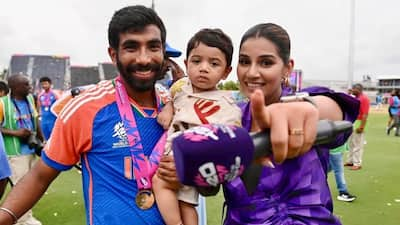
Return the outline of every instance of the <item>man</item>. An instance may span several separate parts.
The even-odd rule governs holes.
[[[35,161],[35,149],[32,149],[29,145],[29,137],[38,135],[41,139],[41,133],[37,125],[38,119],[38,114],[35,107],[33,96],[30,94],[31,88],[30,82],[27,76],[21,75],[13,75],[8,78],[8,83],[10,90],[10,95],[1,97],[0,102],[0,121],[2,125],[1,130],[4,140],[5,148],[11,168],[12,174],[10,178],[13,184],[18,183],[23,176],[31,169]],[[30,211],[19,220],[19,224],[24,225],[40,225],[41,223],[32,216],[32,211]],[[24,186],[24,188],[29,187],[36,187],[34,186]]]
[[[359,112],[357,119],[354,124],[355,129],[349,139],[349,150],[347,159],[347,163],[345,163],[345,166],[351,166],[350,170],[357,170],[361,169],[362,158],[364,147],[364,134],[368,116],[370,104],[369,98],[363,92],[363,86],[360,84],[355,84],[352,88],[352,94],[360,101],[360,105]]]
[[[164,75],[160,77],[160,79],[156,81],[155,87],[162,97],[168,101],[169,97],[169,89],[175,81],[176,81],[185,76],[184,72],[176,62],[171,59],[174,58],[181,56],[181,52],[178,50],[171,47],[166,42],[166,46],[165,57],[162,69],[162,74],[165,74]]]
[[[162,75],[162,68],[164,59],[166,32],[163,22],[152,9],[141,6],[130,6],[117,11],[112,18],[108,30],[109,45],[108,52],[112,60],[116,64],[120,74],[118,78],[112,81],[103,81],[97,86],[86,91],[70,101],[62,111],[57,120],[50,140],[35,168],[18,184],[12,190],[2,206],[4,210],[0,210],[0,224],[12,224],[14,217],[18,217],[35,204],[60,172],[69,169],[81,159],[82,163],[83,187],[86,209],[86,223],[91,225],[146,224],[164,224],[154,202],[149,181],[154,173],[154,164],[159,160],[154,153],[160,153],[153,149],[164,131],[161,126],[157,124],[156,117],[157,112],[161,106],[158,95],[154,88],[154,84]],[[168,182],[177,183],[177,175],[169,177]],[[25,186],[36,187],[29,190],[28,196],[25,190]],[[133,119],[137,124],[129,123],[129,118]],[[146,164],[148,156],[151,162]]]
[[[9,92],[9,88],[6,82],[2,81],[0,81],[0,97],[7,95]]]
[[[391,131],[394,127],[395,129],[395,136],[400,136],[400,105],[399,92],[398,90],[394,90],[391,92],[391,96],[389,99],[389,113],[393,122],[391,124],[389,121],[387,130],[386,132],[389,136]]]
[[[50,110],[51,107],[58,98],[58,96],[51,88],[52,82],[50,78],[48,77],[41,77],[39,81],[41,86],[43,90],[38,96],[38,103],[39,113],[41,116],[41,128],[46,141],[47,140],[50,139],[49,138],[55,122],[56,118]]]
[[[349,193],[345,178],[343,160],[343,152],[348,150],[347,149],[348,147],[347,143],[345,144],[333,149],[330,149],[329,156],[329,171],[333,171],[334,173],[337,190],[338,190],[339,194],[337,197],[338,201],[350,202],[354,201],[356,198],[356,196]]]
[[[11,172],[7,159],[4,149],[4,144],[3,139],[1,134],[0,137],[0,200],[2,197],[8,181],[8,179],[11,175]]]

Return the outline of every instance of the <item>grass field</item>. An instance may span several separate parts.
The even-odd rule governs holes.
[[[356,171],[345,170],[345,175],[349,191],[358,197],[356,201],[349,203],[341,202],[336,200],[337,192],[333,174],[329,174],[329,181],[334,199],[334,213],[340,217],[343,224],[348,225],[396,225],[400,224],[400,173],[399,169],[400,159],[400,137],[387,136],[385,132],[385,128],[387,121],[387,114],[383,113],[375,113],[370,115],[366,137],[367,143],[365,147],[362,170]],[[83,225],[85,223],[80,176],[74,169],[68,172],[62,173],[50,187],[45,195],[34,208],[34,214],[42,221],[43,225]],[[207,199],[207,219],[209,225],[221,224],[223,198],[221,193],[215,197],[211,197]]]

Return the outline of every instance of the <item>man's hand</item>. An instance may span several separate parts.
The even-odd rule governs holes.
[[[177,176],[175,164],[173,156],[162,156],[160,160],[159,167],[157,171],[157,176],[167,182],[172,186],[177,189],[179,188],[181,184],[180,184]]]
[[[363,133],[364,132],[364,128],[363,127],[359,127],[356,129],[356,133]]]
[[[31,130],[25,128],[21,128],[19,129],[14,131],[14,136],[19,137],[21,139],[27,139],[31,134],[32,133]]]

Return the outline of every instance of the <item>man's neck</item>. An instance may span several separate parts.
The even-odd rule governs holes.
[[[15,99],[16,100],[25,100],[26,96],[22,96],[13,94],[11,94],[11,98]]]
[[[138,104],[142,107],[148,107],[152,108],[156,107],[156,102],[155,93],[154,89],[149,91],[144,92],[140,92],[133,90],[129,87],[126,87],[127,92],[128,96],[132,99]]]

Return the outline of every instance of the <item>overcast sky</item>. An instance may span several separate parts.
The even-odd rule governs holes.
[[[238,45],[241,36],[249,27],[262,22],[273,22],[285,27],[292,39],[292,57],[295,62],[295,68],[303,70],[304,79],[321,80],[347,80],[348,70],[350,15],[350,0],[250,0],[246,1],[226,0],[155,0],[155,8],[163,20],[167,28],[167,40],[172,46],[185,52],[188,39],[201,28],[220,28],[230,35],[235,45],[234,64],[236,66]],[[99,62],[110,62],[107,52],[107,27],[112,14],[121,7],[134,4],[141,4],[151,7],[151,0],[114,0],[106,1],[84,0],[7,0],[0,2],[0,69],[8,67],[11,54],[37,54],[66,55],[71,56],[71,65],[95,65]],[[400,75],[400,0],[355,0],[355,27],[354,80],[361,80],[364,75],[370,75],[373,79],[382,75]],[[176,60],[182,65],[185,54]],[[236,80],[236,75],[234,71],[228,79]]]

